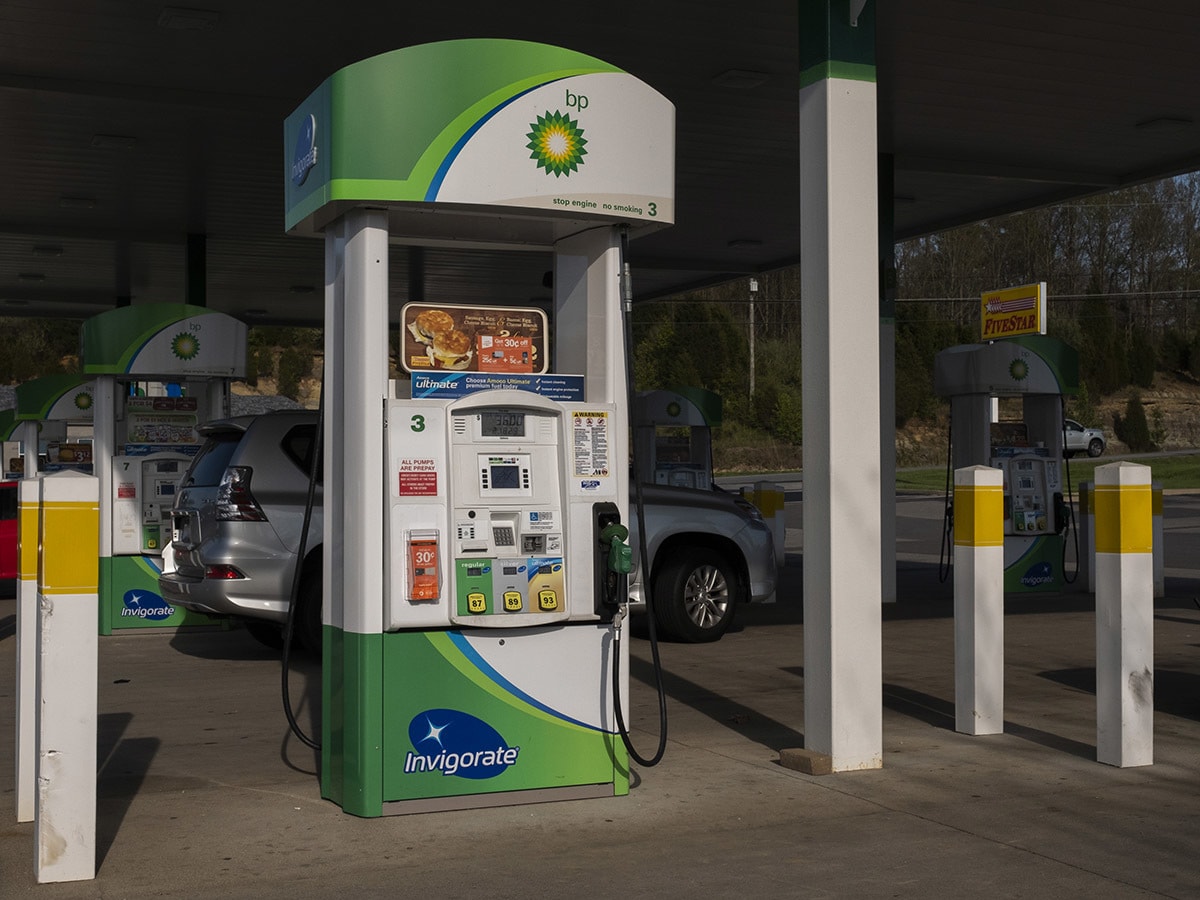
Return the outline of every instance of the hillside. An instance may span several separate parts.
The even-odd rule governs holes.
[[[1152,434],[1161,429],[1160,449],[1167,450],[1200,448],[1200,383],[1188,377],[1158,372],[1152,389],[1142,389],[1140,393]],[[739,434],[740,440],[718,439],[715,453],[717,470],[723,472],[755,472],[794,471],[802,468],[801,447],[768,440],[750,440]],[[897,465],[901,467],[937,466],[946,462],[948,406],[942,403],[936,421],[914,419],[896,433]],[[1114,435],[1113,414],[1124,414],[1129,390],[1099,399],[1095,404],[1097,413],[1093,420],[1083,424],[1102,428],[1109,442],[1108,457],[1118,456],[1128,450]],[[1068,407],[1068,416],[1075,416]]]
[[[1160,433],[1159,449],[1168,450],[1200,448],[1200,385],[1195,380],[1168,373],[1158,372],[1152,389],[1141,389],[1140,394],[1152,434]],[[946,458],[946,409],[944,405],[936,422],[912,421],[896,434],[897,466],[944,465]],[[1100,399],[1095,405],[1097,413],[1093,420],[1083,424],[1103,429],[1109,444],[1105,456],[1116,456],[1129,451],[1115,436],[1113,427],[1114,415],[1124,413],[1130,389]],[[1074,413],[1068,405],[1068,416],[1075,417]]]

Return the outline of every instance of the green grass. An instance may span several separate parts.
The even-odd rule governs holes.
[[[1200,489],[1200,454],[1175,456],[1138,456],[1133,462],[1150,466],[1152,480],[1165,490]],[[942,493],[946,486],[946,471],[944,467],[932,468],[908,469],[897,472],[896,484],[897,490]],[[1119,461],[1119,457],[1104,457],[1093,459],[1077,457],[1069,461],[1069,477],[1072,490],[1082,481],[1094,481],[1094,472],[1097,466]],[[1064,466],[1063,477],[1065,483],[1067,476],[1067,470]]]

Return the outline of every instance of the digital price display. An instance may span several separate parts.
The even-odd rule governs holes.
[[[481,437],[525,437],[525,414],[520,412],[488,411],[480,413],[481,421]]]

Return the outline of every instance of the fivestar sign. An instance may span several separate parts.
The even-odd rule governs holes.
[[[1027,285],[986,292],[981,295],[981,336],[984,341],[1026,334],[1046,334],[1046,282]]]

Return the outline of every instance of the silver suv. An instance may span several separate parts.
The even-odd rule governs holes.
[[[206,614],[241,618],[252,635],[271,646],[281,645],[280,625],[286,620],[307,491],[316,413],[304,409],[220,420],[200,427],[206,441],[182,480],[173,507],[173,536],[159,581],[161,593],[168,601]],[[757,510],[740,496],[720,491],[643,485],[656,624],[668,637],[687,642],[716,641],[731,627],[737,603],[772,599],[777,575],[772,536]],[[301,645],[316,651],[321,641],[322,521],[319,484],[299,584],[296,632]],[[630,589],[634,611],[644,610],[641,581],[634,575]],[[636,518],[632,513],[634,534],[629,538],[637,556]]]

